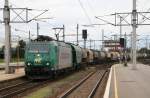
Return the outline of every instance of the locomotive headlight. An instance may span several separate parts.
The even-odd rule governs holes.
[[[45,64],[48,66],[51,64],[48,62]]]
[[[27,63],[28,66],[32,65],[30,64],[32,63]]]

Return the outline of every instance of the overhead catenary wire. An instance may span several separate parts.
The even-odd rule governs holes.
[[[95,12],[96,13],[94,9],[94,8],[89,0],[85,0],[87,1],[87,5],[88,5],[91,11],[92,15],[94,19],[94,23],[96,23],[97,22],[94,17],[96,16]],[[95,27],[94,29],[97,31],[97,29]],[[94,25],[93,24],[93,26],[94,26]],[[99,31],[98,30],[98,32],[99,32]]]
[[[87,11],[83,5],[84,4],[80,1],[82,0],[78,0],[82,9],[83,9],[84,13],[86,16],[90,24],[92,24],[92,21]],[[89,0],[85,0],[88,2],[86,2],[91,11],[91,15],[92,13],[94,18],[95,15],[94,11],[95,13],[95,11],[91,4]],[[94,29],[96,30],[95,27]]]
[[[87,1],[87,3],[90,9],[92,14],[95,16],[95,11],[92,5],[90,4],[92,3],[88,0]]]
[[[90,23],[91,25],[92,23],[92,22],[88,14],[86,9],[84,7],[81,1],[79,0],[78,1],[79,3],[84,12],[85,15]]]

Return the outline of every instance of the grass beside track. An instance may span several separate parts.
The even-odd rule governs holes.
[[[63,79],[57,81],[48,85],[48,86],[42,88],[22,98],[56,98],[58,94],[62,93],[65,90],[69,88],[80,80],[84,78],[86,75],[92,71],[94,70],[92,69],[86,69],[86,71],[81,70],[81,71],[74,73],[68,76]]]

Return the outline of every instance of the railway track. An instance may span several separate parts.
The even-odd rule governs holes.
[[[24,91],[26,91],[41,85],[46,83],[49,81],[43,81],[37,82],[36,80],[36,82],[31,80],[23,79],[22,78],[20,79],[12,80],[7,82],[7,83],[4,84],[6,85],[0,85],[0,98],[12,98],[13,96],[17,96],[19,94],[24,93]]]
[[[18,78],[16,79],[8,80],[1,82],[0,83],[0,98],[20,98],[26,94],[30,93],[30,91],[32,91],[34,89],[39,88],[45,86],[46,86],[46,85],[59,80],[64,78],[65,77],[69,75],[67,74],[65,74],[61,76],[56,78],[56,79],[53,80],[53,79],[42,81],[33,81],[29,80],[25,77]],[[70,75],[72,74],[70,73],[69,73]]]
[[[0,83],[0,89],[13,85],[18,84],[16,83],[21,83],[27,81],[26,77],[24,76],[22,77],[21,77],[13,79],[2,81]]]
[[[29,80],[24,77],[19,78],[15,79],[14,79],[1,82],[0,83],[0,98],[15,98],[19,96],[19,97],[25,94],[29,91],[33,89],[43,85],[44,87],[44,85],[52,82],[52,80],[42,81],[36,82],[38,81],[33,81]],[[88,96],[93,96],[94,94],[94,93],[98,87],[98,86],[101,82],[103,77],[104,77],[104,74],[108,71],[104,70],[100,70],[100,71],[90,73],[90,74],[79,83],[76,85],[65,94],[64,96],[60,97],[61,98],[75,98],[77,97],[67,97],[72,95],[70,95],[70,94],[75,91],[80,87],[83,86],[84,89],[86,89],[86,87],[84,87],[83,84],[89,84],[89,87],[88,88],[90,88],[88,92],[86,93],[90,95]],[[83,98],[93,98],[91,97],[81,97]],[[65,76],[61,76],[63,77],[57,78],[59,79],[63,78]],[[57,79],[56,80],[54,81],[57,81]],[[80,97],[79,97],[76,98],[80,98]],[[84,94],[83,96],[85,96]],[[90,81],[91,80],[93,81]]]
[[[67,91],[58,97],[61,98],[95,98],[95,94],[101,83],[106,76],[108,72],[107,70],[97,70],[97,71],[90,74],[82,80],[77,84]]]

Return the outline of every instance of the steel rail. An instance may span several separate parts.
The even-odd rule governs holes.
[[[0,95],[0,98],[9,98],[16,95],[21,93],[27,90],[37,86],[40,84],[38,83],[34,84],[29,84],[25,85],[22,89],[22,87],[14,91],[9,90],[11,91],[11,92],[4,94]]]
[[[2,93],[0,96],[0,98],[12,98],[10,97],[15,96],[24,92],[25,91],[26,91],[35,87],[36,88],[38,86],[45,85],[43,84],[49,83],[49,80],[42,82],[35,82],[31,81],[27,83],[26,81],[26,84],[22,84],[21,86],[21,84],[16,86],[17,87],[11,88],[11,89],[7,91]],[[12,90],[15,89],[17,90]],[[0,93],[1,93],[1,92],[0,91]]]
[[[107,69],[102,75],[102,77],[100,77],[98,81],[92,90],[88,97],[89,98],[93,98],[97,90],[101,83],[103,79],[107,73]]]
[[[32,82],[30,81],[27,81],[13,85],[8,86],[0,89],[0,92],[2,92],[2,91],[10,89],[18,86],[26,84]]]
[[[88,79],[95,73],[97,72],[90,72],[92,73],[88,74],[88,76],[87,76],[74,86],[71,88],[66,92],[62,94],[59,98],[65,98],[70,94],[82,84]]]

